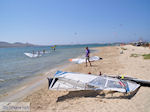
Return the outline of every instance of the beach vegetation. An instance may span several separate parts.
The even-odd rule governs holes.
[[[150,54],[145,54],[143,55],[144,59],[150,59]]]
[[[127,50],[127,48],[125,48],[121,47],[122,50]]]
[[[130,57],[138,57],[142,55],[139,54],[131,54]]]

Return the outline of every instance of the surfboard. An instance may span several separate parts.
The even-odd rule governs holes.
[[[86,61],[86,59],[84,58],[76,58],[72,59],[69,59],[69,61],[77,64],[85,63]],[[91,56],[89,60],[92,61],[96,61],[101,59],[103,59],[97,56],[92,56],[92,58]]]
[[[33,58],[41,56],[42,55],[38,55],[36,52],[36,54],[28,53],[24,53],[25,55],[31,58]]]

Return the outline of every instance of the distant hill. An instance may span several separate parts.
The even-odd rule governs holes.
[[[1,42],[0,43],[0,48],[14,47],[24,47],[33,46],[37,46],[29,43],[14,42],[16,43]]]

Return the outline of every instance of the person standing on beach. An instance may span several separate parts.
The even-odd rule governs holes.
[[[86,68],[87,66],[87,60],[90,64],[90,66],[92,66],[90,60],[90,55],[89,57],[90,53],[90,49],[89,51],[88,47],[86,47],[86,61],[85,59],[86,63]]]

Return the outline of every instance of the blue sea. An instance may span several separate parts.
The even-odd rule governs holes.
[[[0,95],[3,94],[4,94],[13,88],[20,84],[25,80],[35,77],[49,70],[65,64],[67,64],[69,63],[68,59],[73,58],[77,58],[75,57],[81,56],[85,54],[85,47],[88,46],[89,48],[103,46],[107,46],[110,44],[91,44],[89,45],[61,45],[57,46],[55,51],[52,50],[50,46],[44,46],[28,47],[8,48],[0,48]],[[36,52],[45,50],[49,53],[42,54],[42,56],[34,58],[31,58],[25,55],[24,53],[32,53],[33,49]]]

